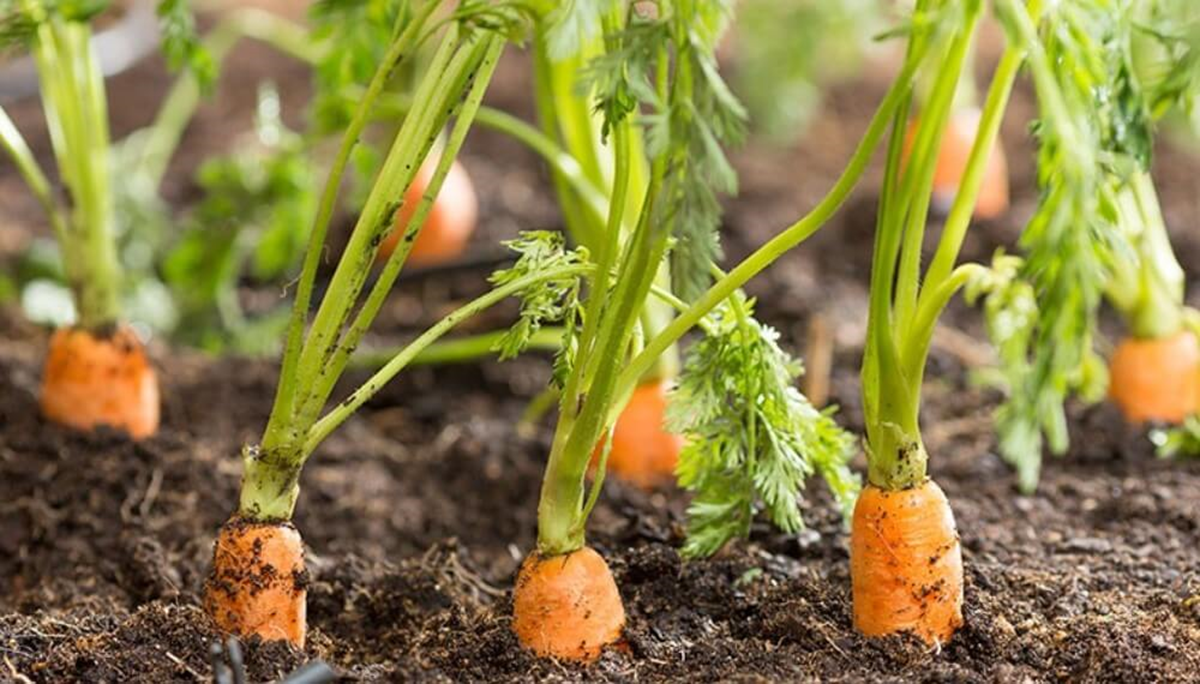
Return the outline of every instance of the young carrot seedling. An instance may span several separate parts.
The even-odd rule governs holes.
[[[957,532],[947,498],[927,473],[928,457],[919,426],[922,381],[936,321],[954,294],[969,283],[979,287],[1000,277],[980,264],[955,265],[982,185],[987,157],[995,142],[1003,113],[1026,48],[1010,41],[995,69],[963,177],[933,255],[922,275],[921,256],[940,143],[952,115],[954,99],[983,10],[983,2],[918,1],[909,27],[907,65],[926,49],[935,55],[925,107],[911,134],[907,160],[904,151],[909,108],[907,101],[895,115],[879,209],[872,268],[868,330],[862,372],[863,403],[867,435],[868,481],[855,506],[851,531],[851,568],[854,623],[862,633],[874,637],[908,630],[930,643],[945,643],[962,623],[962,559]]]
[[[300,536],[290,521],[298,497],[300,469],[324,439],[433,342],[470,317],[515,294],[527,296],[523,319],[535,319],[571,290],[580,275],[590,270],[580,254],[559,249],[550,238],[535,234],[514,245],[523,254],[512,271],[495,279],[495,288],[444,317],[397,354],[359,388],[327,411],[326,406],[337,382],[392,287],[475,116],[506,41],[524,32],[523,14],[505,3],[465,2],[443,20],[434,15],[443,3],[429,2],[398,18],[386,52],[350,120],[321,196],[297,288],[274,406],[260,443],[244,449],[244,469],[239,508],[221,529],[215,546],[212,571],[205,587],[205,606],[219,627],[229,632],[303,644],[306,631],[304,558]],[[346,167],[390,75],[418,46],[435,39],[437,47],[416,88],[414,100],[422,104],[404,116],[317,310],[310,320],[309,307],[328,228]],[[429,159],[437,136],[452,121],[450,131],[437,155],[435,170],[400,241],[371,286],[366,287],[381,245],[395,226],[395,216],[420,167]],[[510,343],[516,351],[525,340],[512,339]]]
[[[122,321],[121,290],[122,271],[116,247],[115,195],[105,85],[93,47],[89,22],[107,7],[108,2],[62,3],[39,0],[13,0],[0,7],[0,49],[18,46],[28,49],[36,63],[46,121],[65,196],[60,198],[7,113],[0,108],[0,142],[46,213],[59,246],[74,307],[74,324],[54,332],[44,369],[40,397],[41,411],[48,419],[76,429],[91,430],[103,424],[123,430],[136,439],[150,436],[157,430],[160,410],[158,381],[136,332]],[[165,0],[158,6],[166,32],[165,49],[170,61],[204,71],[204,52],[197,47],[186,2]]]

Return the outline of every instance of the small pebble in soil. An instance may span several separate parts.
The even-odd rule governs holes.
[[[1061,548],[1062,551],[1069,553],[1106,553],[1112,550],[1112,544],[1106,540],[1098,538],[1077,537],[1068,540]]]

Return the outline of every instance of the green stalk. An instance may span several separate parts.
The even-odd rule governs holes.
[[[29,188],[43,208],[60,244],[66,244],[69,240],[67,223],[60,210],[50,183],[15,125],[4,109],[0,106],[0,145],[12,160]]]
[[[251,8],[239,8],[230,13],[205,37],[204,46],[219,71],[220,65],[238,42],[245,38],[251,38],[271,46],[304,62],[314,63],[319,55],[303,27],[269,12]],[[160,186],[170,160],[178,146],[185,130],[201,101],[203,93],[199,82],[192,72],[186,72],[179,77],[170,90],[153,123],[141,132],[139,159],[136,167],[154,188]]]
[[[919,267],[902,267],[897,279],[897,297],[907,297],[902,317],[899,302],[891,301],[888,245],[900,239],[896,234],[877,234],[877,250],[873,268],[870,336],[864,362],[864,404],[869,406],[867,425],[869,452],[868,475],[871,484],[891,491],[916,486],[926,479],[928,456],[921,438],[919,419],[921,389],[925,365],[937,319],[954,294],[985,267],[971,264],[953,269],[981,186],[987,157],[998,136],[1000,123],[1025,50],[1010,44],[995,72],[965,173],[924,284],[919,284]],[[924,119],[920,126],[945,125],[958,75],[955,69],[940,71],[932,99],[938,101],[940,123]],[[931,187],[922,182],[914,211],[921,212],[908,217],[905,251],[911,249],[910,234],[923,228],[912,221],[923,220]],[[973,30],[960,35],[951,54],[960,60],[972,37]],[[881,216],[881,225],[898,231],[904,223]],[[932,173],[932,168],[922,168],[915,173]],[[888,164],[898,166],[899,160],[894,157]],[[924,163],[935,164],[937,159],[927,158]]]
[[[260,449],[248,450],[239,515],[255,519],[285,519],[290,517],[297,496],[299,470],[318,445],[337,427],[426,348],[458,324],[508,296],[551,278],[585,274],[587,267],[560,268],[523,278],[491,291],[439,321],[385,364],[368,382],[318,420],[318,416],[359,341],[378,312],[407,255],[411,240],[423,223],[447,173],[472,124],[506,41],[501,36],[468,31],[460,38],[457,24],[451,24],[416,93],[425,106],[406,115],[336,269],[307,336],[301,341],[291,382],[296,396],[287,400],[287,413],[271,415],[276,429],[269,426]],[[393,198],[402,196],[429,152],[438,133],[451,116],[456,119],[428,188],[417,206],[405,236],[361,306],[357,304],[380,243],[393,228],[398,204]],[[353,121],[365,122],[375,97],[363,99]],[[395,62],[384,62],[376,76],[391,70]],[[336,187],[338,171],[328,181]]]
[[[461,89],[467,79],[474,79],[474,84],[457,116],[453,129],[429,183],[407,226],[404,234],[384,266],[364,303],[330,357],[323,365],[310,401],[302,407],[301,420],[307,424],[324,405],[352,355],[387,298],[415,241],[417,235],[427,219],[445,178],[471,127],[505,43],[501,38],[493,36],[479,42],[473,49],[463,49],[459,56],[465,56],[459,67],[453,61],[450,66],[446,100]],[[442,101],[425,109],[440,114],[446,111],[448,102]],[[384,215],[390,230],[394,223],[394,211]],[[427,155],[428,146],[415,153],[422,159]],[[400,150],[397,159],[414,159]],[[439,129],[439,117],[428,124]],[[408,174],[405,188],[415,174]],[[371,264],[376,260],[372,250]]]
[[[937,319],[955,292],[968,282],[954,266],[969,227],[976,200],[981,189],[989,149],[976,145],[972,149],[958,194],[947,218],[934,258],[928,268],[916,315],[916,323],[911,327],[910,342],[902,352],[907,372],[911,377],[920,377],[923,373]],[[1024,58],[1024,50],[1016,46],[1008,46],[997,66],[982,112],[977,139],[993,141],[998,139],[1000,126],[1015,80]]]
[[[591,109],[589,98],[578,95],[577,79],[587,61],[601,49],[616,49],[623,19],[618,11],[603,16],[604,37],[585,47],[574,57],[557,61],[550,58],[544,36],[540,30],[535,47],[535,76],[536,102],[544,136],[561,138],[563,149],[577,161],[587,180],[597,187],[610,188],[614,181],[603,161],[601,146],[601,116]],[[578,188],[579,184],[558,171],[552,164],[552,175],[568,231],[576,241],[595,251],[599,242],[607,235],[601,225],[600,213],[587,211],[587,199]],[[632,151],[629,157],[629,196],[618,228],[624,240],[629,227],[637,224],[647,184],[646,156],[640,135],[630,122],[624,121],[616,127],[623,128]],[[656,334],[670,319],[671,309],[654,300],[647,302],[641,314],[641,323],[646,335]],[[673,346],[658,358],[642,380],[647,381],[672,378],[678,372],[679,360],[678,350]],[[670,290],[671,280],[666,260],[658,266],[656,285]]]
[[[906,214],[896,218],[901,223],[908,219],[903,234],[899,271],[896,280],[896,292],[893,300],[895,320],[904,328],[913,317],[920,288],[920,264],[933,181],[946,127],[951,118],[954,100],[976,24],[980,13],[976,11],[952,42],[922,115],[908,172],[903,174]]]
[[[549,56],[544,34],[539,30],[535,36],[534,59],[534,77],[535,99],[543,135],[548,139],[558,140],[562,136],[564,149],[571,157],[588,183],[596,187],[603,187],[603,180],[594,164],[590,169],[586,159],[580,156],[580,150],[572,148],[571,142],[579,143],[579,136],[570,134],[571,129],[567,124],[579,122],[578,116],[564,111],[565,116],[560,116],[559,109],[560,103],[555,94],[556,83],[561,83],[563,66],[554,64]],[[551,175],[567,232],[577,244],[590,245],[597,243],[602,237],[599,233],[604,221],[602,213],[586,212],[580,204],[582,197],[572,182],[553,166]],[[564,103],[568,110],[576,98],[572,98]]]
[[[844,171],[827,195],[806,215],[777,235],[749,256],[716,283],[660,332],[648,341],[644,349],[625,366],[616,384],[621,392],[632,391],[642,376],[654,364],[654,359],[702,321],[709,313],[782,255],[811,236],[833,216],[845,201],[862,176],[891,119],[910,93],[913,75],[924,54],[923,50],[899,74],[877,110]]]
[[[406,28],[392,44],[363,97],[347,129],[325,185],[311,232],[289,323],[279,382],[273,407],[262,442],[264,447],[282,444],[289,436],[293,441],[299,437],[291,423],[293,416],[293,405],[297,391],[297,371],[304,343],[304,330],[325,238],[335,205],[343,174],[361,134],[368,121],[372,106],[384,88],[392,70],[413,52],[421,36],[421,29],[437,4],[431,2],[418,11]]]
[[[415,357],[410,364],[414,366],[429,365],[446,365],[473,362],[496,354],[496,345],[506,336],[507,331],[499,330],[432,344]],[[351,358],[349,367],[356,369],[378,369],[402,351],[403,347],[398,348],[361,352]],[[539,328],[531,337],[525,349],[554,352],[560,349],[564,330],[559,327]]]
[[[560,267],[543,272],[529,275],[490,291],[456,310],[431,327],[407,346],[368,380],[319,420],[308,433],[303,452],[309,455],[334,430],[393,378],[436,341],[464,321],[480,313],[506,298],[550,280],[590,274],[594,269],[586,265]]]
[[[563,149],[557,142],[541,131],[522,120],[501,110],[481,105],[477,113],[476,123],[514,139],[541,157],[554,173],[560,175],[567,186],[579,196],[589,216],[587,220],[602,226],[608,201],[607,194],[588,178],[577,160]],[[413,97],[401,94],[386,94],[380,101],[378,117],[384,119],[404,116],[413,107]],[[349,90],[356,97],[361,96],[354,90]]]
[[[87,25],[49,17],[38,29],[33,49],[42,85],[43,105],[62,181],[71,193],[72,209],[62,245],[65,271],[74,295],[79,327],[94,331],[105,331],[117,322],[120,313],[119,292],[121,273],[116,251],[112,199],[109,183],[110,150],[107,111],[103,78],[92,52],[90,41],[91,32]]]
[[[436,135],[437,129],[433,121],[449,98],[442,82],[445,74],[462,73],[473,49],[460,43],[456,25],[451,25],[417,93],[417,100],[428,104],[407,117],[374,183],[342,255],[339,260],[305,339],[296,370],[297,399],[294,405],[295,427],[302,431],[307,427],[306,422],[320,410],[327,398],[320,391],[330,374],[329,363],[333,357],[342,331],[353,313],[353,304],[357,300],[375,262],[377,248],[393,225],[403,191],[416,175],[421,159]],[[458,72],[449,71],[457,66]]]
[[[244,471],[238,515],[247,519],[263,521],[287,520],[291,518],[299,491],[299,475],[307,457],[338,427],[398,374],[428,351],[436,341],[460,324],[510,296],[549,280],[588,274],[589,266],[579,265],[559,268],[527,276],[490,291],[456,310],[428,329],[397,353],[376,373],[308,430],[298,457],[293,453],[275,449],[249,448],[244,450]]]
[[[1128,180],[1129,186],[1119,194],[1122,219],[1137,226],[1131,237],[1136,257],[1133,275],[1117,279],[1109,290],[1109,297],[1120,310],[1129,328],[1130,334],[1137,339],[1162,339],[1177,334],[1184,324],[1184,274],[1173,252],[1152,180],[1148,172],[1138,171]]]

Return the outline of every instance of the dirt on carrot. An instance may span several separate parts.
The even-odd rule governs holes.
[[[303,543],[297,529],[291,523],[257,523],[234,517],[223,525],[214,546],[212,568],[204,588],[204,609],[223,632],[243,637],[257,636],[268,641],[287,641],[303,649],[307,632],[306,599],[309,578],[305,568]]]
[[[963,563],[958,534],[946,495],[932,479],[922,485],[898,491],[888,491],[868,484],[860,494],[853,516],[850,552],[854,626],[866,636],[885,636],[910,631],[932,645],[946,644],[962,624],[963,584]]]

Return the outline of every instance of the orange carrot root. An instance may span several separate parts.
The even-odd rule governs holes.
[[[124,430],[135,439],[148,437],[157,430],[160,417],[160,397],[157,377],[136,334],[127,326],[119,326],[110,335],[98,335],[78,328],[60,328],[51,338],[43,373],[40,401],[42,415],[55,422],[84,431],[104,425]]]
[[[1131,423],[1154,421],[1178,423],[1200,409],[1200,344],[1192,332],[1184,330],[1172,336],[1159,339],[1126,339],[1117,348],[1110,362],[1110,397]]]
[[[953,202],[967,167],[971,150],[975,140],[981,116],[980,110],[972,106],[953,111],[943,136],[933,178],[933,205],[942,211],[948,211]],[[1009,204],[1009,187],[1007,163],[1003,149],[998,142],[991,151],[985,164],[983,178],[973,215],[980,219],[995,219],[1007,211]],[[915,118],[909,125],[906,137],[904,155],[906,159],[914,140],[918,122]]]
[[[514,590],[513,628],[521,643],[539,656],[586,662],[596,661],[605,647],[616,643],[621,639],[625,622],[625,611],[615,581],[607,564],[597,552],[586,547],[567,554],[543,558],[535,551],[527,557],[519,572]]]
[[[607,463],[607,471],[644,489],[651,489],[672,480],[684,439],[667,431],[664,424],[669,382],[658,380],[638,386],[614,427],[612,444]],[[601,446],[597,447],[593,457],[593,463],[599,458]]]
[[[854,625],[866,636],[882,636],[905,631],[913,632],[931,645],[946,643],[962,623],[963,569],[960,543],[950,506],[940,487],[930,479],[921,485],[906,490],[888,491],[869,484],[862,490],[854,511],[851,536],[851,567]]]
[[[223,525],[215,544],[212,571],[205,583],[204,602],[206,611],[222,631],[240,636],[258,635],[265,640],[285,640],[303,649],[306,633],[306,593],[307,579],[301,535],[291,523],[257,523],[234,517]]]
[[[478,201],[469,176],[463,166],[456,159],[452,164],[423,226],[418,233],[406,263],[419,266],[434,265],[452,260],[463,252],[477,222],[478,214]],[[381,246],[377,256],[380,261],[385,260],[393,253],[415,212],[435,170],[435,164],[424,164],[405,194],[404,201],[397,213],[396,227]]]

